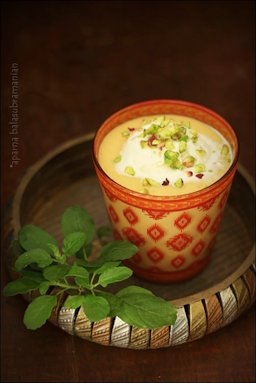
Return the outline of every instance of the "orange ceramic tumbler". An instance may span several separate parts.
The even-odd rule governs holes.
[[[184,281],[191,278],[204,269],[210,260],[210,256],[223,215],[233,178],[237,167],[238,155],[238,141],[235,133],[229,124],[223,118],[213,111],[202,106],[189,102],[173,100],[153,100],[139,103],[129,106],[112,115],[101,125],[94,138],[93,151],[93,158],[97,176],[102,189],[106,207],[113,229],[114,238],[128,240],[138,247],[138,253],[125,262],[134,272],[138,276],[151,281],[164,283]],[[214,183],[203,189],[187,194],[172,196],[160,196],[144,194],[131,190],[115,182],[102,168],[98,160],[99,149],[103,139],[107,133],[120,124],[138,117],[167,114],[190,117],[207,124],[219,131],[229,143],[233,152],[232,164],[224,175]]]

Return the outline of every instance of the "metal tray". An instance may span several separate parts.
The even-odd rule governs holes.
[[[155,330],[146,330],[130,326],[117,317],[105,319],[92,324],[85,315],[82,309],[74,310],[62,307],[63,299],[52,314],[50,321],[68,333],[103,345],[139,349],[145,349],[175,346],[198,339],[231,323],[253,304],[255,297],[254,226],[254,205],[255,197],[252,180],[243,167],[239,166],[225,212],[211,260],[206,269],[190,281],[165,285],[145,281],[133,276],[131,281],[118,284],[118,289],[129,284],[134,284],[151,289],[156,294],[171,301],[178,309],[178,317],[175,325],[162,327]],[[29,169],[24,176],[16,192],[8,219],[5,226],[5,240],[7,248],[11,239],[17,236],[20,226],[29,223],[35,224],[60,238],[60,217],[68,206],[78,204],[86,207],[93,217],[97,226],[109,223],[98,182],[92,165],[91,150],[93,135],[89,134],[67,142],[48,154]],[[7,250],[7,262],[9,266],[13,263],[13,255]],[[28,300],[33,298],[25,296]]]

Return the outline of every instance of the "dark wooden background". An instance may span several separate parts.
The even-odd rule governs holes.
[[[15,192],[19,181],[26,169],[51,149],[64,141],[95,130],[104,119],[120,108],[139,101],[161,98],[181,99],[202,104],[215,110],[230,122],[238,134],[241,145],[240,161],[253,175],[255,170],[254,123],[255,90],[254,45],[255,10],[253,1],[83,1],[2,2],[3,13],[2,56],[3,92],[2,109],[2,204],[4,208]],[[2,382],[251,382],[255,381],[255,342],[254,309],[250,310],[229,326],[198,341],[177,347],[152,351],[136,351],[101,346],[72,337],[50,324],[35,332],[26,330],[21,321],[26,303],[21,297],[2,298]],[[12,63],[19,63],[19,164],[10,169],[11,154],[10,121],[11,78],[10,72]],[[3,285],[9,279],[3,264],[2,269]]]

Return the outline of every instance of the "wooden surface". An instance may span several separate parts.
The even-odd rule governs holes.
[[[255,159],[253,145],[254,101],[254,5],[251,1],[236,2],[185,2],[69,2],[20,2],[4,3],[3,32],[3,89],[4,93],[2,122],[3,140],[3,171],[2,202],[4,207],[14,194],[20,178],[25,170],[48,151],[60,143],[84,133],[94,131],[105,118],[120,108],[138,101],[157,98],[176,98],[200,103],[215,110],[230,122],[239,136],[241,147],[240,161],[253,175]],[[255,382],[255,316],[252,308],[230,325],[197,341],[172,348],[147,351],[138,351],[105,347],[70,336],[49,323],[37,332],[27,331],[21,322],[26,303],[21,297],[2,298],[2,382],[179,382]],[[10,130],[11,71],[12,63],[19,63],[19,111],[18,148],[20,161],[10,169],[12,146]],[[8,277],[2,265],[2,283],[6,283]]]

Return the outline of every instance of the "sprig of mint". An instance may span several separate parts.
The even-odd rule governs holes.
[[[19,278],[7,284],[4,289],[4,295],[9,296],[30,293],[35,290],[38,296],[32,300],[25,312],[23,322],[28,329],[34,330],[42,326],[49,318],[53,309],[57,304],[57,295],[66,293],[67,297],[64,303],[64,307],[75,309],[81,306],[90,321],[95,322],[108,317],[118,316],[128,324],[142,328],[154,329],[166,325],[174,325],[176,318],[176,308],[169,302],[156,296],[149,290],[136,286],[129,286],[120,290],[115,294],[109,292],[104,289],[110,285],[130,278],[133,272],[130,268],[122,265],[123,260],[131,258],[138,250],[136,246],[126,240],[116,240],[106,243],[111,235],[110,229],[105,226],[96,230],[93,220],[89,213],[82,206],[72,206],[65,211],[61,220],[61,229],[63,236],[61,247],[50,234],[33,225],[26,225],[21,228],[18,235],[18,240],[14,240],[13,247],[17,256],[14,267],[19,274]],[[97,258],[91,256],[96,237],[101,245]],[[57,287],[55,295],[48,293],[51,287]]]

